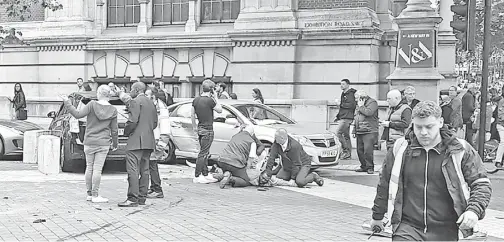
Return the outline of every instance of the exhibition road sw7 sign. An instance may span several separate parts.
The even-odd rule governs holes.
[[[397,67],[404,68],[416,68],[435,67],[435,57],[436,35],[434,30],[405,30],[400,32],[399,37],[399,43],[397,51]]]

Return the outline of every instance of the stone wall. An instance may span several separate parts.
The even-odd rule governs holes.
[[[299,9],[323,9],[346,8],[353,8],[368,7],[374,9],[375,0],[299,0]]]

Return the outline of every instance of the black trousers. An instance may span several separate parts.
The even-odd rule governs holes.
[[[196,161],[195,176],[195,177],[199,177],[200,174],[203,174],[203,176],[207,176],[208,174],[208,160],[211,146],[213,142],[214,136],[214,131],[209,129],[201,128],[203,127],[198,127],[198,139],[200,147],[200,150]]]
[[[458,229],[456,225],[452,226],[436,227],[428,228],[427,233],[424,233],[423,229],[412,226],[407,223],[401,222],[392,237],[392,241],[458,241],[459,237],[458,236]]]
[[[474,144],[473,139],[475,131],[472,126],[472,122],[467,122],[465,123],[466,127],[465,136],[465,140],[472,146],[474,147]]]
[[[145,200],[147,195],[149,183],[149,162],[150,156],[153,150],[127,150],[126,153],[126,170],[128,174],[128,200],[133,202],[137,202],[140,200]]]
[[[378,133],[368,133],[366,134],[358,134],[356,135],[357,147],[357,152],[358,156],[361,166],[359,166],[363,169],[368,170],[374,170],[374,145],[376,142],[378,137]]]
[[[158,167],[158,161],[156,160],[150,160],[149,163],[149,169],[151,181],[150,190],[151,190],[158,193],[162,193],[161,180]]]
[[[231,173],[234,178],[234,182],[233,187],[244,187],[252,185],[249,182],[250,180],[246,171],[246,167],[240,168],[218,161],[218,165],[224,172],[228,171]]]

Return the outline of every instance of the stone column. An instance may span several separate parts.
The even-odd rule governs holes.
[[[196,14],[198,3],[197,5],[197,0],[189,0],[188,2],[189,8],[188,19],[185,25],[185,32],[195,32],[198,26],[199,20],[196,15],[198,14]]]
[[[440,81],[444,78],[438,71],[435,59],[437,46],[436,40],[436,36],[438,25],[442,20],[436,10],[431,7],[432,3],[428,0],[409,0],[405,8],[395,20],[399,29],[398,37],[399,41],[397,48],[397,56],[396,67],[393,73],[386,78],[390,81],[391,88],[402,89],[407,86],[415,86],[417,95],[421,100],[429,100],[438,101],[440,89],[439,87]]]
[[[104,23],[104,8],[105,0],[97,0],[96,3],[97,7],[96,18],[96,30],[97,34],[101,34],[104,29],[106,25],[106,23]]]
[[[142,34],[146,34],[151,26],[151,21],[149,21],[149,11],[152,11],[152,9],[149,9],[148,6],[150,0],[139,0],[140,6],[140,21],[137,28],[137,33]]]
[[[297,26],[297,20],[294,13],[295,7],[295,0],[241,0],[240,13],[234,24],[235,30],[246,30],[269,29],[295,29]]]
[[[439,26],[439,30],[438,39],[439,43],[438,50],[438,54],[439,72],[445,77],[445,81],[441,82],[441,89],[447,89],[451,86],[456,84],[456,72],[455,68],[456,62],[456,46],[457,40],[449,23],[453,20],[453,12],[451,12],[451,7],[455,2],[452,0],[443,0],[439,2],[439,11],[440,15],[443,19]]]
[[[380,28],[385,30],[392,29],[392,20],[391,11],[389,11],[389,5],[392,5],[392,0],[378,0],[377,3],[376,14],[377,14],[380,21]]]

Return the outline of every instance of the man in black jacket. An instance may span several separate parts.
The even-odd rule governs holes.
[[[342,91],[340,100],[336,100],[336,104],[339,105],[339,111],[335,120],[337,123],[336,133],[340,142],[342,145],[343,152],[341,155],[341,159],[351,159],[351,154],[352,146],[350,136],[350,126],[354,119],[354,115],[356,107],[355,94],[356,90],[350,87],[350,81],[347,79],[342,79],[341,82],[341,87]]]
[[[476,84],[472,83],[468,84],[468,88],[467,92],[463,95],[462,100],[462,117],[463,121],[466,126],[465,139],[467,142],[473,146],[473,134],[474,136],[475,131],[472,126],[472,122],[471,118],[476,108],[476,102],[475,95],[477,91],[477,89]]]
[[[275,141],[271,148],[270,155],[268,159],[266,168],[261,177],[266,177],[266,180],[269,180],[273,174],[272,169],[276,158],[281,157],[282,163],[282,167],[276,176],[280,179],[288,181],[294,179],[298,187],[303,187],[310,183],[315,182],[321,187],[325,181],[316,173],[310,171],[311,167],[312,157],[307,154],[300,143],[293,138],[289,136],[285,129],[278,129],[275,134]]]

